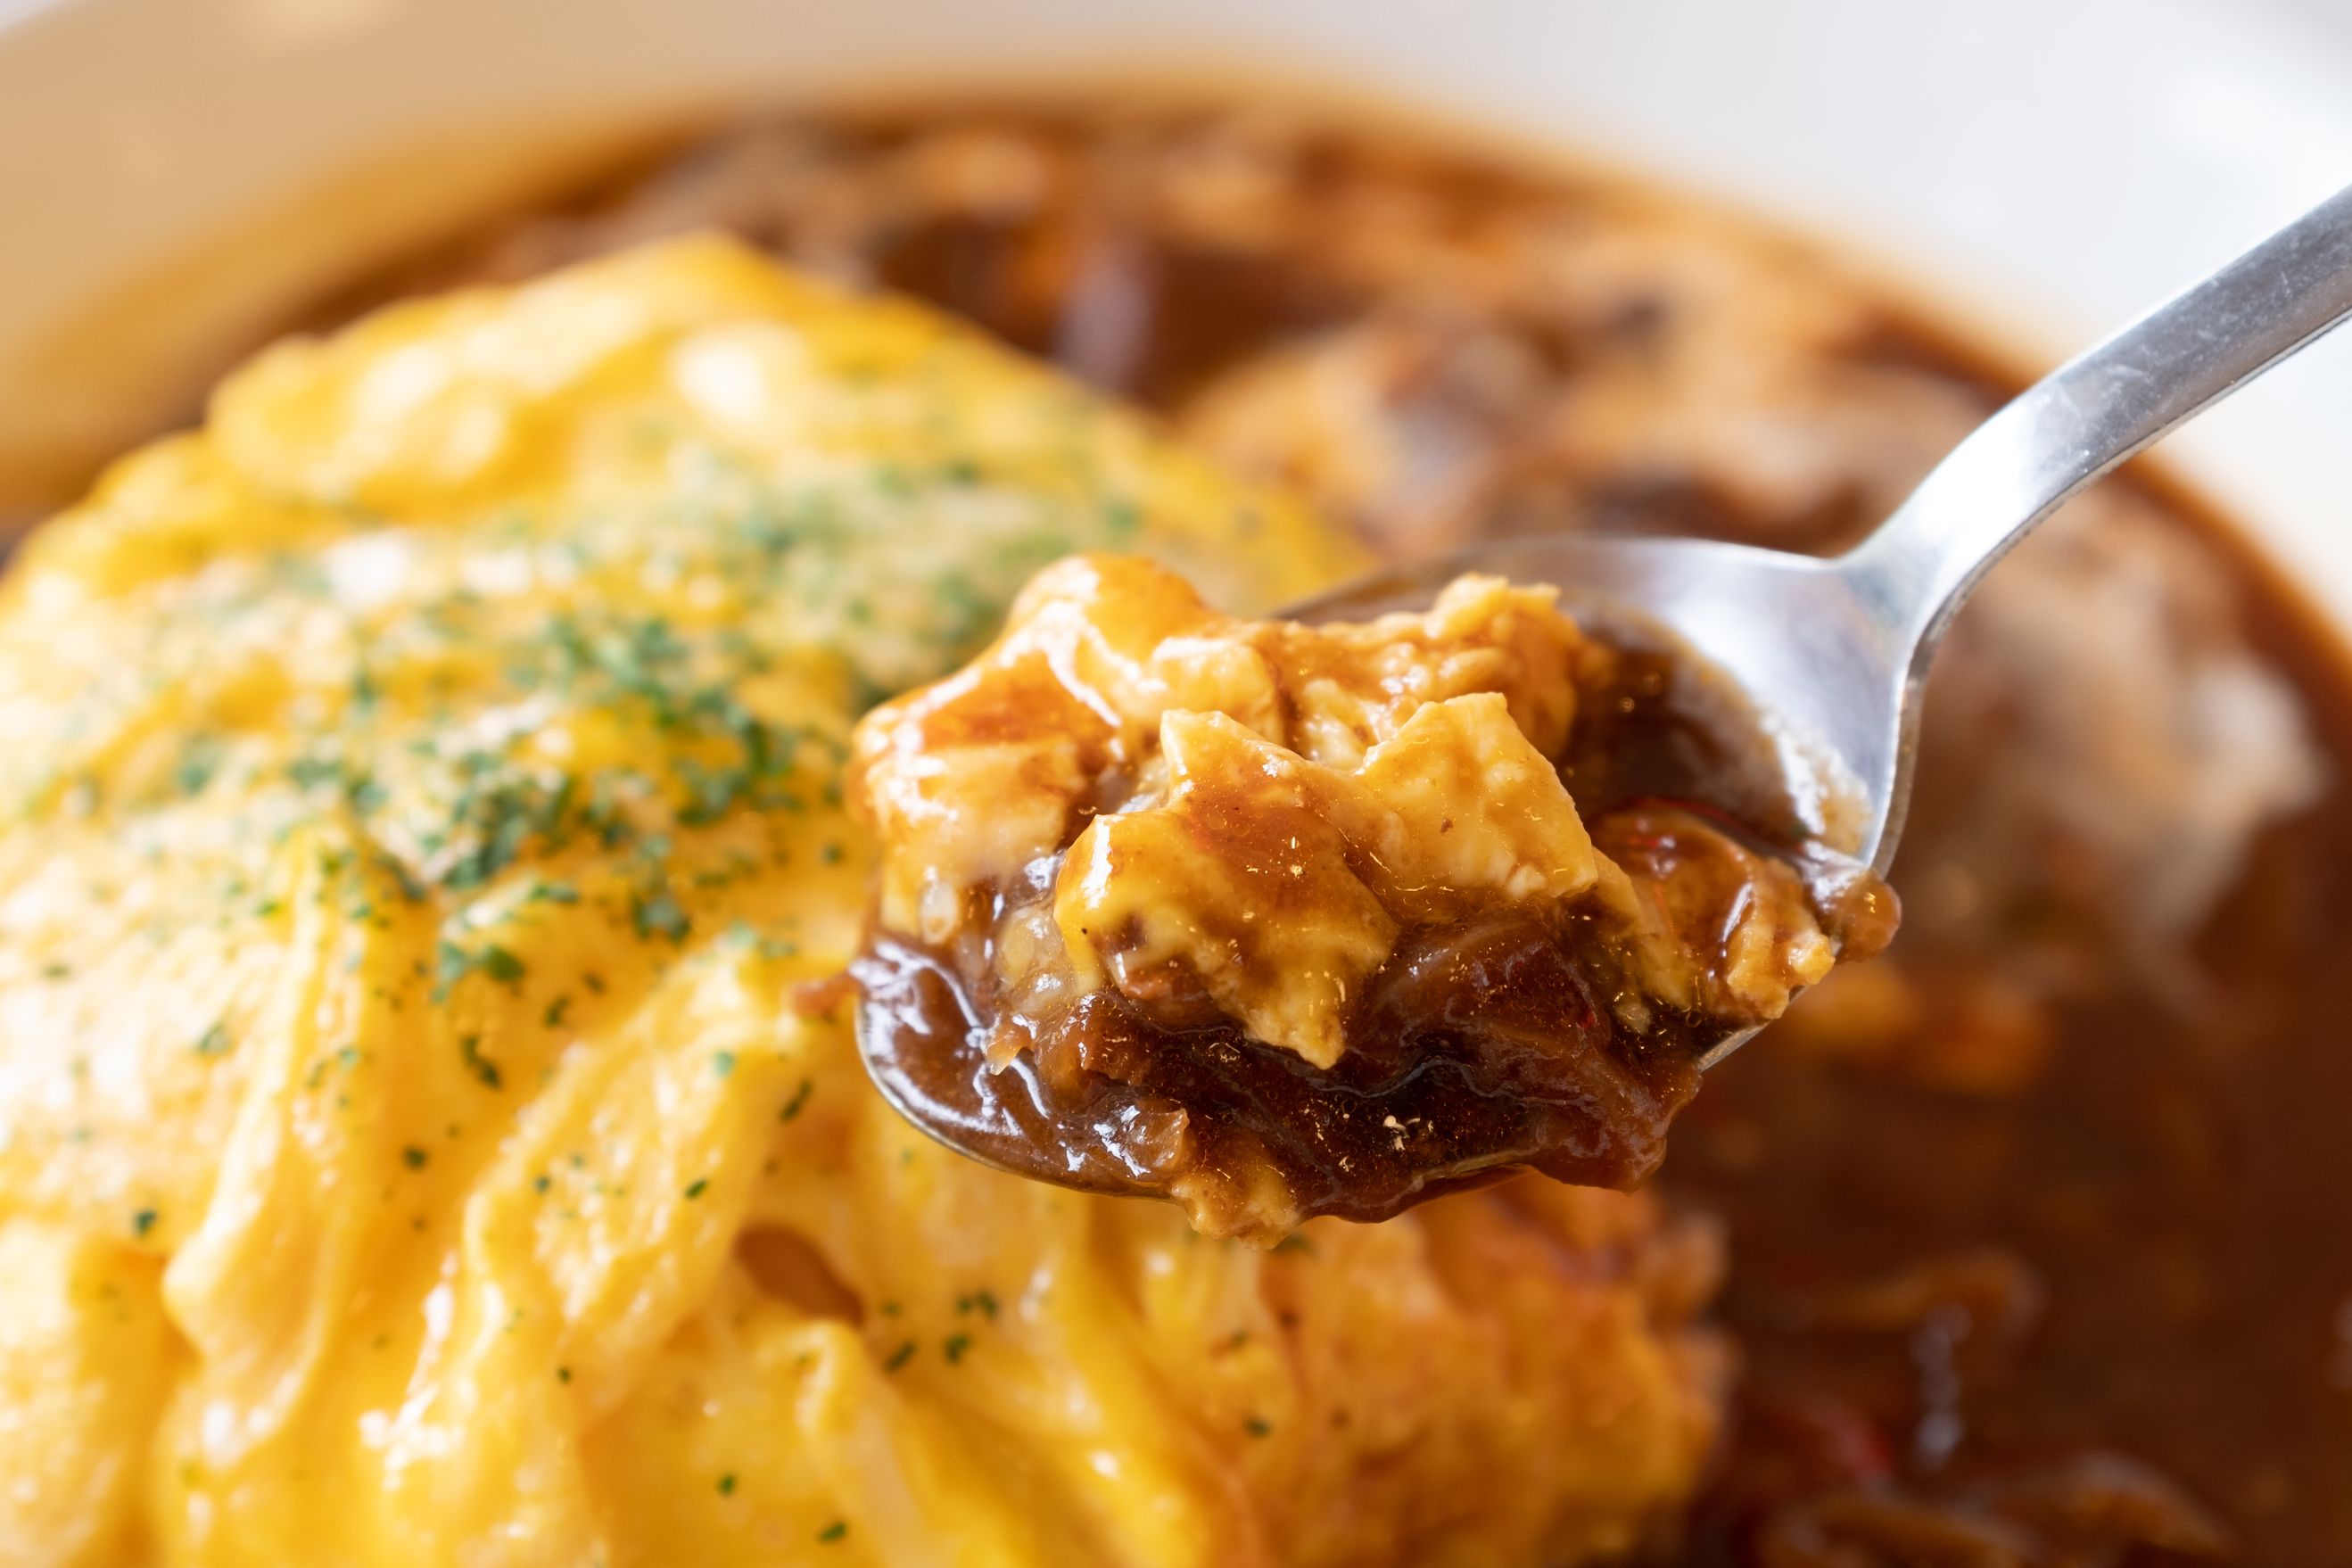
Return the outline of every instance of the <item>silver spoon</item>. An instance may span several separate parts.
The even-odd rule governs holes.
[[[1829,560],[1694,539],[1567,534],[1501,542],[1377,575],[1286,611],[1291,617],[1319,622],[1425,605],[1438,588],[1465,571],[1571,586],[1579,596],[1626,605],[1666,626],[1738,681],[1767,721],[1830,756],[1860,806],[1854,843],[1836,845],[1884,873],[1893,858],[1907,808],[1926,676],[1944,632],[1981,576],[2028,532],[2091,482],[2352,315],[2352,187],[2348,187],[2268,239],[2063,365],[2010,403],[1958,445],[1872,535],[1843,555]],[[1729,1037],[1701,1059],[1712,1067],[1756,1031]]]
[[[1788,782],[1801,793],[1807,763],[1826,767],[1848,804],[1831,845],[1885,871],[1894,856],[1909,796],[1924,682],[1936,648],[1962,602],[1992,564],[2070,497],[2176,426],[2352,315],[2352,188],[2348,188],[2247,253],[2057,370],[2011,403],[1962,442],[1873,534],[1843,556],[1824,560],[1707,541],[1569,534],[1498,542],[1366,579],[1286,612],[1298,620],[1360,619],[1384,610],[1423,607],[1443,585],[1467,570],[1564,587],[1571,606],[1620,607],[1664,626],[1734,679],[1769,731],[1796,742]],[[869,1071],[885,1098],[925,1132],[982,1162],[1029,1176],[1048,1173],[1002,1163],[979,1147],[971,1126],[904,1079],[862,1005],[857,1032]],[[1727,1037],[1700,1059],[1710,1068],[1758,1031]]]

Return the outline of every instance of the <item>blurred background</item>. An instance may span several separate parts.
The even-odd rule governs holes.
[[[1994,0],[1968,7],[1799,0],[1766,6],[1679,0],[1637,7],[1524,0],[1223,0],[831,5],[817,0],[609,0],[593,6],[521,0],[0,0],[0,208],[11,216],[0,268],[0,517],[18,524],[75,494],[107,454],[192,414],[198,388],[257,342],[366,272],[690,122],[746,105],[800,102],[945,79],[965,83],[1083,74],[1261,79],[1281,96],[1367,96],[1509,142],[1539,142],[1669,177],[1825,236],[2032,363],[2050,362],[2198,274],[2336,186],[2352,166],[2352,0]],[[2289,368],[2175,443],[2188,469],[2227,493],[2319,591],[2352,613],[2352,536],[2333,497],[2352,493],[2352,375],[2341,354]]]

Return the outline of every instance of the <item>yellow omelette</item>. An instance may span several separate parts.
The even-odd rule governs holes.
[[[1076,550],[1151,554],[1231,611],[1258,613],[1357,569],[1358,552],[1289,500],[1234,484],[1131,416],[913,304],[847,296],[719,239],[687,239],[496,290],[399,305],[330,339],[281,343],[226,382],[202,429],[136,453],[22,549],[0,612],[0,1563],[623,1568],[625,1564],[1232,1565],[1565,1563],[1621,1552],[1672,1519],[1712,1437],[1721,1354],[1692,1319],[1711,1283],[1711,1242],[1641,1199],[1524,1183],[1368,1228],[1318,1223],[1273,1254],[1195,1237],[1173,1207],[1081,1196],[992,1173],[931,1145],[885,1109],[858,1069],[836,975],[866,918],[874,848],[842,809],[840,765],[856,714],[970,656],[1034,570]]]

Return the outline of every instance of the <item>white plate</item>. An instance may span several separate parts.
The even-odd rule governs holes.
[[[31,506],[79,464],[130,437],[159,395],[287,295],[454,212],[489,203],[595,127],[728,98],[805,94],[887,83],[1128,69],[1268,72],[1365,89],[1488,130],[1662,173],[1873,254],[1918,290],[2036,360],[2053,359],[2155,300],[2352,178],[2352,6],[2336,0],[1979,0],[1966,6],[1843,0],[0,0],[0,512]],[[2352,627],[2352,332],[2347,331],[2175,440],[2172,454]]]

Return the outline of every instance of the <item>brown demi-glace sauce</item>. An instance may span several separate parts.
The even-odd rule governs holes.
[[[1711,1074],[1680,1123],[1659,1185],[1727,1226],[1733,1270],[1719,1308],[1744,1352],[1729,1449],[1695,1513],[1685,1560],[1697,1564],[2229,1561],[2302,1568],[2352,1563],[2352,1204],[2346,1201],[2352,1064],[2341,993],[2352,959],[2352,688],[2336,637],[2223,526],[2145,474],[2127,473],[2098,492],[2147,521],[2117,568],[2169,553],[2300,707],[2325,788],[2265,817],[2225,893],[2151,958],[2128,892],[2084,896],[2073,847],[2042,832],[2054,784],[2019,690],[1968,679],[1972,630],[1994,652],[2017,635],[1989,601],[2033,567],[2021,557],[1999,570],[1939,666],[1911,824],[1892,877],[1913,918],[1880,970],[1889,1005],[1789,1019]],[[393,293],[529,272],[658,232],[718,224],[810,265],[918,292],[1111,389],[1202,425],[1196,396],[1241,365],[1314,334],[1358,334],[1373,371],[1389,374],[1424,461],[1358,508],[1345,474],[1292,473],[1402,559],[1489,534],[1565,525],[1696,533],[1818,551],[1850,543],[1961,430],[2020,383],[1863,289],[1832,279],[1852,313],[1817,358],[1856,395],[1789,415],[1796,442],[1849,419],[1848,464],[1823,485],[1741,487],[1721,463],[1592,442],[1585,390],[1655,361],[1673,371],[1676,325],[1705,308],[1711,273],[1622,277],[1573,310],[1530,308],[1494,270],[1521,233],[1604,230],[1658,197],[1249,115],[949,109],[750,128],[426,258],[322,308],[327,320]],[[1396,216],[1417,237],[1360,267],[1339,239]],[[1225,201],[1209,236],[1159,198],[1180,186]],[[929,158],[945,143],[1025,147],[1031,163]],[[914,165],[948,167],[935,198],[907,195]],[[1725,244],[1768,253],[1780,242],[1732,225]],[[1462,242],[1433,259],[1429,233]]]
[[[1674,1018],[1654,1036],[1627,1041],[1612,1026],[1572,933],[1517,910],[1453,927],[1415,931],[1402,941],[1349,1024],[1356,1045],[1329,1070],[1251,1038],[1202,996],[1180,997],[1201,1015],[1190,1028],[1160,1023],[1109,992],[1097,992],[1003,1069],[991,1069],[979,1045],[997,1016],[978,963],[879,934],[852,970],[862,984],[861,1044],[877,1080],[900,1109],[997,1165],[1089,1190],[1162,1197],[1178,1184],[1265,1165],[1279,1173],[1304,1217],[1318,1214],[1376,1221],[1440,1193],[1490,1184],[1525,1164],[1585,1185],[1631,1186],[1657,1168],[1668,1123],[1697,1087],[1690,1024]]]

